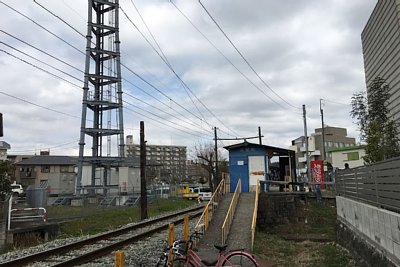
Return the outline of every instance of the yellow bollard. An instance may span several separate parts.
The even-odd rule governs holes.
[[[123,267],[124,265],[124,251],[118,250],[117,252],[116,250],[115,257],[115,267]]]
[[[171,246],[173,245],[174,239],[174,224],[169,224],[168,241],[168,245]],[[169,255],[169,262],[172,262],[173,260],[173,252],[174,251],[170,250]]]
[[[184,217],[184,241],[188,241],[189,237],[189,215],[186,214]]]

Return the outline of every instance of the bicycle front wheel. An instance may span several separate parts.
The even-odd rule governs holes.
[[[173,265],[171,266],[176,267],[195,267],[192,263],[188,262],[186,262],[186,259],[181,258],[177,258],[173,260]]]
[[[233,252],[229,254],[226,258],[226,259],[222,264],[222,266],[232,266],[239,267],[237,266],[248,267],[256,267],[258,266],[254,258],[250,255],[249,254],[239,251],[237,252]]]

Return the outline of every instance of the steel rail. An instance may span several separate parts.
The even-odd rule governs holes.
[[[0,263],[0,267],[7,266],[22,266],[43,260],[48,258],[51,256],[58,255],[70,251],[78,249],[86,245],[95,243],[102,240],[122,235],[128,232],[142,228],[173,217],[178,216],[199,210],[203,209],[203,206],[197,206],[190,209],[186,209],[175,213],[141,222],[130,226],[125,227],[115,230],[104,233],[79,241],[48,250],[29,255],[19,258]],[[144,237],[160,231],[164,229],[163,227],[168,227],[169,224],[164,225],[138,235],[136,235],[140,237],[133,237],[126,240],[120,241],[113,244],[108,247],[114,246],[119,247],[123,246],[127,244],[135,242],[136,241],[126,241],[130,239],[135,239],[139,240]],[[70,265],[54,265],[57,266],[72,266],[72,260]],[[182,219],[176,221],[183,221],[183,217]],[[96,254],[94,250],[92,254]],[[107,249],[108,246],[103,248]]]

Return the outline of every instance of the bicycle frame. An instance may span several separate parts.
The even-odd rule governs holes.
[[[207,267],[211,266],[218,267],[223,267],[222,264],[223,263],[227,260],[227,262],[225,263],[232,264],[228,259],[231,255],[239,254],[241,255],[245,255],[251,258],[254,258],[252,254],[239,250],[230,251],[226,253],[220,251],[217,262],[212,264],[213,265],[207,265],[203,262],[202,261],[200,257],[197,253],[190,249],[189,249],[186,257],[174,257],[177,258],[183,259],[188,263],[189,263],[195,267]],[[232,267],[236,265],[227,265]]]

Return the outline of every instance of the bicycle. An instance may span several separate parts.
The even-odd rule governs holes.
[[[210,266],[221,267],[242,267],[258,267],[258,264],[255,259],[254,255],[241,250],[234,250],[226,252],[227,245],[218,246],[217,244],[213,246],[220,251],[217,259],[211,262],[201,259],[199,255],[194,251],[192,249],[193,240],[202,234],[195,231],[190,237],[188,242],[178,240],[173,243],[173,245],[168,248],[163,252],[166,257],[166,261],[164,261],[165,265],[158,265],[156,266],[191,267],[206,267]],[[175,257],[172,263],[168,263],[168,255],[171,249]],[[184,244],[186,246],[183,248],[180,246]]]

